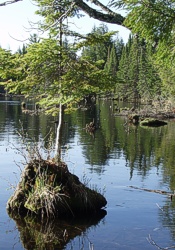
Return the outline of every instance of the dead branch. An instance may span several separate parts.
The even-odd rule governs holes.
[[[97,6],[101,7],[102,9],[103,10],[109,14],[114,15],[115,17],[116,13],[111,10],[106,6],[97,0],[91,0],[91,2]]]
[[[158,203],[156,203],[157,207],[163,212],[165,211],[160,207]]]
[[[15,3],[23,0],[13,0],[11,1],[6,1],[2,3],[0,3],[0,7],[3,6],[4,6]]]
[[[174,195],[169,192],[162,190],[158,190],[143,188],[141,188],[133,186],[128,186],[131,188],[137,189],[145,191],[150,192],[161,194],[168,195]]]
[[[123,26],[124,26],[123,21],[124,23],[125,18],[121,15],[117,13],[116,12],[114,16],[113,13],[108,14],[110,10],[109,10],[106,6],[105,11],[107,11],[107,15],[106,13],[103,13],[92,8],[82,0],[74,0],[73,2],[75,3],[78,8],[79,8],[84,12],[90,16],[88,17],[91,17],[100,21],[109,23],[116,24]],[[101,4],[101,9],[103,6],[103,11],[104,9],[104,5],[100,3],[100,2],[96,0],[97,1],[93,1],[94,4],[98,6]]]

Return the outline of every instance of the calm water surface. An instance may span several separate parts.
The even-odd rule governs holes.
[[[64,132],[62,136],[63,143],[62,152],[62,158],[68,165],[70,171],[78,176],[82,181],[87,183],[91,188],[95,188],[104,193],[108,203],[105,209],[107,213],[101,220],[95,222],[87,221],[84,226],[84,230],[80,230],[79,233],[73,233],[71,239],[60,247],[54,245],[54,238],[44,247],[38,244],[36,249],[94,249],[98,250],[107,249],[112,250],[117,249],[121,250],[156,249],[150,242],[154,243],[163,248],[175,245],[175,198],[171,201],[169,196],[132,188],[131,186],[148,189],[158,189],[173,193],[175,189],[175,125],[174,121],[169,121],[167,126],[156,128],[146,128],[130,126],[126,123],[125,119],[114,115],[115,107],[113,103],[107,103],[100,100],[96,105],[89,110],[78,111],[70,115],[65,115],[64,120],[65,121]],[[48,139],[47,135],[52,128],[54,138],[55,125],[54,119],[44,115],[36,116],[31,116],[21,110],[21,99],[5,99],[1,96],[0,103],[0,204],[0,249],[33,249],[31,246],[26,244],[28,235],[24,233],[22,226],[9,217],[6,211],[6,203],[13,192],[13,188],[19,180],[20,174],[20,168],[24,168],[20,162],[25,160],[20,153],[24,154],[24,146],[17,131],[20,131],[22,125],[25,132],[27,132],[26,139],[29,142],[33,140],[43,142],[45,148],[48,148]],[[84,130],[85,124],[90,122],[94,118],[99,127],[95,135],[91,135]],[[27,109],[32,109],[33,105],[28,105]],[[79,222],[80,229],[82,227],[83,222]],[[32,240],[35,241],[35,235]]]

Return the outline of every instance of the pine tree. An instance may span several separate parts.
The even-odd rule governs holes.
[[[123,47],[121,58],[119,62],[118,73],[117,71],[116,88],[116,94],[118,95],[119,99],[124,99],[128,97],[127,92],[129,87],[128,82],[129,84],[129,78],[128,74],[129,68],[129,47],[127,43],[126,46]]]
[[[116,74],[118,69],[118,60],[116,51],[115,44],[113,44],[112,49],[109,51],[107,61],[105,65],[105,69],[108,73],[109,74],[115,78],[116,78]]]
[[[139,75],[138,90],[142,98],[149,100],[154,98],[156,96],[161,95],[161,80],[155,67],[153,61],[152,57],[153,55],[153,50],[152,45],[149,45],[144,42],[145,43],[141,46],[140,53],[140,58],[139,71]]]
[[[94,44],[96,45],[90,45],[86,47],[85,46],[82,53],[82,57],[87,58],[93,62],[94,62],[98,61],[103,60],[102,68],[104,68],[104,66],[106,62],[108,57],[108,53],[110,49],[111,49],[113,45],[113,42],[110,36],[106,41],[99,43],[101,42]],[[103,24],[96,28],[95,26],[94,26],[90,34],[93,35],[93,34],[100,37],[102,35],[104,35],[109,32],[108,27],[105,25]]]
[[[118,60],[118,64],[121,57],[124,45],[124,42],[122,38],[120,40],[117,36],[116,40],[114,40],[115,48],[116,48],[116,52]]]
[[[139,72],[140,54],[140,46],[138,37],[137,36],[133,38],[133,40],[132,44],[130,48],[129,59],[128,79],[129,89],[129,93],[128,91],[129,98],[137,99],[140,97],[139,94],[137,86],[138,86],[139,76]]]
[[[149,99],[161,94],[161,81],[156,68],[153,62],[153,47],[147,44],[144,39],[140,39],[137,36],[133,37],[130,36],[128,42],[124,48],[122,54],[121,59],[119,63],[119,70],[117,74],[117,84],[116,90],[119,96],[123,98],[136,99],[140,98]]]
[[[23,55],[27,53],[27,45],[23,44],[22,48],[19,47],[18,51],[17,49],[17,53],[20,53],[18,54]]]

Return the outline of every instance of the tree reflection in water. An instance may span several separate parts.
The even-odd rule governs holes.
[[[21,217],[17,215],[9,215],[15,222],[20,235],[20,240],[23,245],[24,249],[30,250],[41,249],[39,250],[45,249],[49,250],[56,249],[64,249],[67,243],[69,242],[77,236],[82,236],[82,240],[87,232],[89,228],[93,226],[96,227],[101,220],[106,216],[106,210],[102,210],[97,214],[90,216],[82,217],[77,219],[75,218],[69,218],[65,220],[56,219],[51,221],[42,221],[33,217],[28,216],[24,217]],[[89,240],[88,243],[91,246],[92,243]],[[87,239],[89,238],[84,237]],[[85,248],[80,248],[83,249]]]

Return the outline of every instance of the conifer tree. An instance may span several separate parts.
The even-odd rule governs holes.
[[[132,98],[136,99],[141,98],[148,99],[161,94],[161,81],[156,68],[153,62],[153,47],[147,44],[144,39],[140,39],[136,36],[134,37],[130,37],[126,45],[123,50],[121,59],[119,63],[119,70],[117,74],[117,85],[116,89],[119,96],[123,98]]]
[[[119,99],[124,99],[128,97],[127,93],[129,86],[129,74],[128,76],[129,68],[129,51],[130,53],[128,44],[126,44],[123,48],[121,58],[119,62],[118,73],[117,71],[116,88],[116,94],[118,95]]]
[[[118,68],[118,59],[116,50],[115,45],[114,43],[112,47],[110,51],[109,49],[109,52],[106,64],[105,65],[105,69],[108,73],[109,74],[113,76],[115,80],[116,76],[116,75]]]
[[[90,45],[84,48],[82,53],[82,57],[86,57],[87,58],[93,62],[100,61],[98,60],[103,60],[103,62],[102,66],[103,68],[106,62],[108,57],[108,53],[111,48],[112,48],[113,42],[111,38],[109,36],[109,39],[108,39],[102,43],[97,43],[94,45]],[[108,33],[109,32],[108,27],[104,24],[102,24],[98,27],[96,27],[94,26],[91,32],[91,35],[95,34],[98,38],[99,37]]]
[[[18,54],[23,55],[27,53],[27,47],[24,43],[21,49],[19,46],[19,50],[18,48],[17,53],[20,53]]]
[[[130,99],[131,98],[137,99],[139,98],[138,87],[137,89],[139,78],[139,72],[140,54],[140,46],[138,37],[137,36],[133,38],[133,40],[132,44],[130,48],[129,59],[128,79],[129,89],[128,94]]]
[[[139,75],[138,90],[142,98],[149,100],[161,95],[161,80],[155,67],[153,60],[153,50],[152,45],[144,43],[143,41],[140,51],[140,58],[139,71]]]
[[[108,43],[110,40],[111,34],[88,34],[85,38],[85,40],[75,44],[69,44],[64,38],[70,33],[68,23],[66,20],[67,16],[74,16],[72,12],[69,13],[71,2],[67,0],[50,4],[50,0],[37,0],[40,9],[37,13],[44,17],[44,22],[39,26],[45,30],[49,29],[49,38],[45,38],[38,42],[30,44],[27,49],[27,53],[22,56],[11,57],[11,54],[2,52],[2,58],[8,56],[10,62],[4,65],[3,71],[0,66],[0,77],[7,80],[5,84],[8,90],[14,93],[19,92],[28,97],[35,99],[45,112],[54,115],[59,115],[59,121],[62,121],[62,106],[68,111],[74,110],[77,106],[76,104],[86,96],[92,93],[99,93],[111,89],[112,83],[110,76],[102,69],[102,62],[94,62],[78,57],[76,53],[84,46],[89,45],[97,44],[100,50],[100,43]],[[7,79],[11,74],[15,75],[15,78]],[[10,64],[14,65],[14,69],[11,69]],[[59,151],[56,146],[56,155]],[[64,15],[67,7],[67,15]],[[59,139],[58,136],[56,142],[57,144]],[[12,63],[13,57],[15,62]],[[4,63],[7,61],[4,58]]]
[[[114,40],[115,48],[116,48],[116,52],[118,60],[118,65],[119,63],[119,61],[121,57],[123,48],[124,46],[124,42],[122,38],[120,40],[117,36],[116,40]]]

